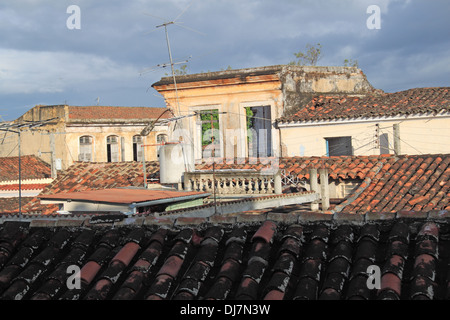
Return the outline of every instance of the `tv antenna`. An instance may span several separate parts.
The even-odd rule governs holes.
[[[185,26],[180,22],[177,21],[187,10],[192,4],[192,0],[189,5],[174,19],[170,21],[166,21],[166,20],[160,17],[145,13],[143,14],[165,21],[161,24],[156,26],[156,29],[146,33],[147,34],[151,33],[155,31],[160,28],[164,27],[165,35],[169,58],[169,62],[171,69],[174,86],[176,102],[179,116],[181,115],[180,109],[178,92],[174,67],[175,64],[179,64],[184,63],[189,61],[190,57],[184,61],[174,62],[172,56],[167,26],[172,25],[176,25],[191,31],[204,35],[205,34],[196,30]],[[157,65],[157,67],[167,67],[168,64],[163,64],[161,65]]]
[[[154,71],[161,68],[165,68],[171,65],[171,63],[162,63],[164,64],[159,64],[154,67],[147,68],[140,72],[140,75]],[[176,65],[186,63],[193,57],[191,55],[183,60],[177,61],[178,62],[173,62],[173,65]]]
[[[168,28],[166,28],[170,25],[176,25],[186,29],[200,34],[204,34],[194,29],[185,26],[181,24],[178,20],[187,10],[191,6],[193,1],[191,1],[187,7],[174,19],[170,21],[164,19],[150,14],[144,13],[145,14],[159,19],[163,21],[163,23],[155,27],[157,28],[145,34],[148,34],[154,32],[160,28],[164,27],[166,41],[169,58],[169,62],[171,69],[173,82],[174,86],[176,105],[177,107],[178,117],[181,117],[181,113],[179,99],[178,91],[174,66],[176,64],[184,63],[182,62],[178,62],[174,63],[172,56],[172,52],[169,39]],[[184,147],[182,147],[183,158],[184,160],[185,170],[188,171],[186,164],[186,156]],[[179,122],[177,118],[175,121],[174,130],[177,125],[182,126],[182,122]],[[159,65],[159,67],[167,67],[167,63],[162,65]],[[183,62],[187,62],[190,59],[187,59]]]

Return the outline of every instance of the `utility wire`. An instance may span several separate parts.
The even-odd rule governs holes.
[[[347,133],[355,131],[366,131],[371,129],[371,127],[367,127],[366,129],[358,128],[347,129],[335,130],[332,131],[333,135],[335,135],[342,132]],[[286,141],[290,140],[294,140],[301,139],[309,137],[317,137],[317,134],[312,134],[308,135],[302,135],[295,137],[290,137],[283,139]],[[364,133],[366,136],[366,138],[374,136],[372,134]],[[334,138],[330,136],[329,138]]]
[[[369,144],[375,142],[372,135],[371,135],[361,139],[354,139],[357,140],[359,142],[363,143],[367,141],[368,141],[366,144],[363,145],[365,146]],[[332,146],[333,150],[335,150],[340,147],[343,147],[349,144],[345,143],[337,143],[339,144],[335,144]],[[320,151],[324,148],[320,147],[317,147],[319,148],[314,148],[308,150],[310,151]],[[361,148],[363,146],[358,146],[356,150]],[[367,140],[371,140],[369,141]],[[302,145],[301,143],[300,145]]]
[[[406,144],[415,150],[420,154],[424,154],[423,153],[413,146],[399,137],[399,140]]]
[[[6,157],[10,156],[13,151],[17,148],[19,144],[17,143],[15,146],[9,153]]]
[[[67,149],[71,158],[72,162],[73,162],[75,161],[73,156],[68,145],[66,141],[66,135],[64,135],[64,142]]]

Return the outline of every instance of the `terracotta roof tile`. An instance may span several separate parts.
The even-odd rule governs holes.
[[[445,209],[448,204],[449,198],[447,194],[449,189],[450,159],[450,155],[444,154],[442,155],[422,155],[400,156],[393,161],[389,159],[383,166],[378,173],[370,176],[370,182],[358,196],[350,202],[345,204],[341,212],[352,213],[364,213],[370,211],[378,212],[382,211],[387,212],[395,212],[403,210],[426,211]]]
[[[276,231],[276,225],[274,222],[270,221],[266,221],[258,230],[254,235],[252,238],[252,242],[253,241],[259,238],[266,242],[267,243],[271,243],[274,235]]]
[[[312,168],[319,168],[324,167],[329,169],[329,174],[332,179],[336,179],[340,178],[345,179],[363,179],[368,175],[375,164],[382,162],[389,166],[390,162],[395,162],[395,157],[391,155],[389,156],[350,156],[328,157],[282,157],[277,159],[273,158],[263,159],[242,159],[240,164],[234,162],[230,164],[225,162],[215,164],[215,169],[248,169],[267,168],[274,163],[278,164],[279,168],[283,171],[283,174],[302,179],[309,179],[309,170]],[[196,165],[196,170],[212,170],[212,164],[206,162]]]
[[[60,173],[57,178],[42,191],[39,195],[45,195],[54,194],[62,192],[72,192],[113,188],[122,187],[138,187],[143,186],[143,171],[141,162],[128,162],[107,163],[85,162],[77,162],[66,170]],[[39,199],[35,198],[23,207],[23,212],[33,213],[50,214],[55,213],[59,206],[53,205],[41,205]],[[159,163],[155,161],[146,162],[147,178],[159,179]]]
[[[319,283],[315,280],[309,277],[304,277],[299,280],[296,291],[293,298],[295,300],[316,300],[318,295]]]
[[[4,215],[9,214],[15,214],[19,212],[19,197],[7,197],[5,198],[1,197],[0,200],[0,214]],[[35,197],[22,197],[21,199],[22,209],[24,208],[27,203],[31,202],[34,198]]]
[[[68,106],[69,116],[69,120],[75,120],[104,119],[141,119],[145,120],[154,119],[158,118],[163,112],[167,110],[166,108],[142,107],[130,107],[108,106]],[[161,118],[169,118],[170,113],[166,112]]]
[[[263,223],[231,225],[199,225],[183,229],[152,226],[126,226],[111,229],[107,227],[31,228],[25,223],[7,222],[0,225],[0,249],[10,252],[0,269],[0,299],[16,298],[41,300],[63,299],[268,299],[445,299],[450,281],[448,265],[448,218],[438,221],[419,219],[375,220],[365,224],[354,224],[347,222],[307,222],[303,224],[288,225],[278,224],[271,242],[254,235],[266,228]],[[67,273],[66,269],[69,264],[77,264],[82,270],[82,286],[80,290],[66,288]],[[371,265],[379,266],[382,270],[380,291],[367,288],[367,268]]]
[[[37,183],[33,184],[25,183],[27,184],[21,184],[20,188],[22,191],[29,190],[41,190],[45,188],[48,184],[49,183],[35,184]],[[9,184],[5,185],[0,185],[0,191],[18,191],[19,189],[19,184]]]
[[[443,110],[450,111],[450,87],[437,87],[435,88],[418,88],[392,93],[388,93],[369,95],[362,97],[323,96],[315,97],[305,106],[299,106],[299,110],[294,115],[281,117],[278,121],[283,122],[314,121],[341,119],[348,119],[362,117],[374,117],[431,113],[437,114]]]
[[[385,273],[381,278],[381,291],[379,295],[380,299],[385,299],[387,298],[382,295],[384,290],[385,291],[390,291],[394,293],[399,300],[401,293],[401,278],[399,278],[396,274],[390,273]]]
[[[360,179],[364,181],[355,192],[358,195],[343,204],[340,209],[342,213],[393,212],[404,210],[427,211],[444,209],[450,207],[449,203],[450,155],[408,155],[396,157],[391,156],[353,156],[331,157],[298,157],[280,158],[279,163],[283,168],[282,175],[298,179],[309,179],[309,169],[324,166],[330,169],[330,179]],[[76,163],[59,176],[55,181],[42,191],[42,195],[64,192],[103,189],[116,187],[139,186],[143,185],[142,164],[135,162],[121,162],[119,163]],[[23,208],[23,212],[47,214],[56,213],[57,205],[40,205],[38,199],[34,199]],[[251,159],[246,159],[242,164],[217,164],[216,169],[242,169],[246,164],[250,168],[255,168],[259,166]],[[159,176],[159,164],[155,162],[147,162],[147,176],[157,180]],[[196,165],[198,170],[211,170],[211,164],[204,163]]]
[[[40,179],[47,178],[51,177],[51,170],[50,165],[39,158],[33,155],[25,155],[21,157],[21,179]],[[3,182],[3,181],[18,180],[19,176],[19,157],[0,157],[0,181]]]

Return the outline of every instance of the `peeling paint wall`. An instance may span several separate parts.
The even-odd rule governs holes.
[[[300,107],[304,106],[311,100],[313,96],[324,94],[349,94],[359,96],[376,91],[361,70],[355,67],[351,67],[293,66],[284,66],[280,73],[280,79],[283,84],[282,88],[284,103],[284,116],[288,115],[294,112]]]
[[[68,105],[52,105],[48,106],[38,105],[26,112],[23,116],[19,117],[16,121],[20,121],[24,120],[31,121],[39,121],[57,118],[67,122]]]

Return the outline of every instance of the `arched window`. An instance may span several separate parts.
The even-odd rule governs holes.
[[[136,136],[133,136],[133,161],[142,161],[143,159],[143,150],[144,150],[142,146],[143,142],[142,136],[138,135],[134,135]]]
[[[107,162],[118,162],[119,160],[119,142],[118,136],[112,135],[111,135],[107,137]]]
[[[79,151],[78,160],[81,161],[87,162],[92,161],[92,153],[93,138],[90,136],[81,136],[79,139]]]

